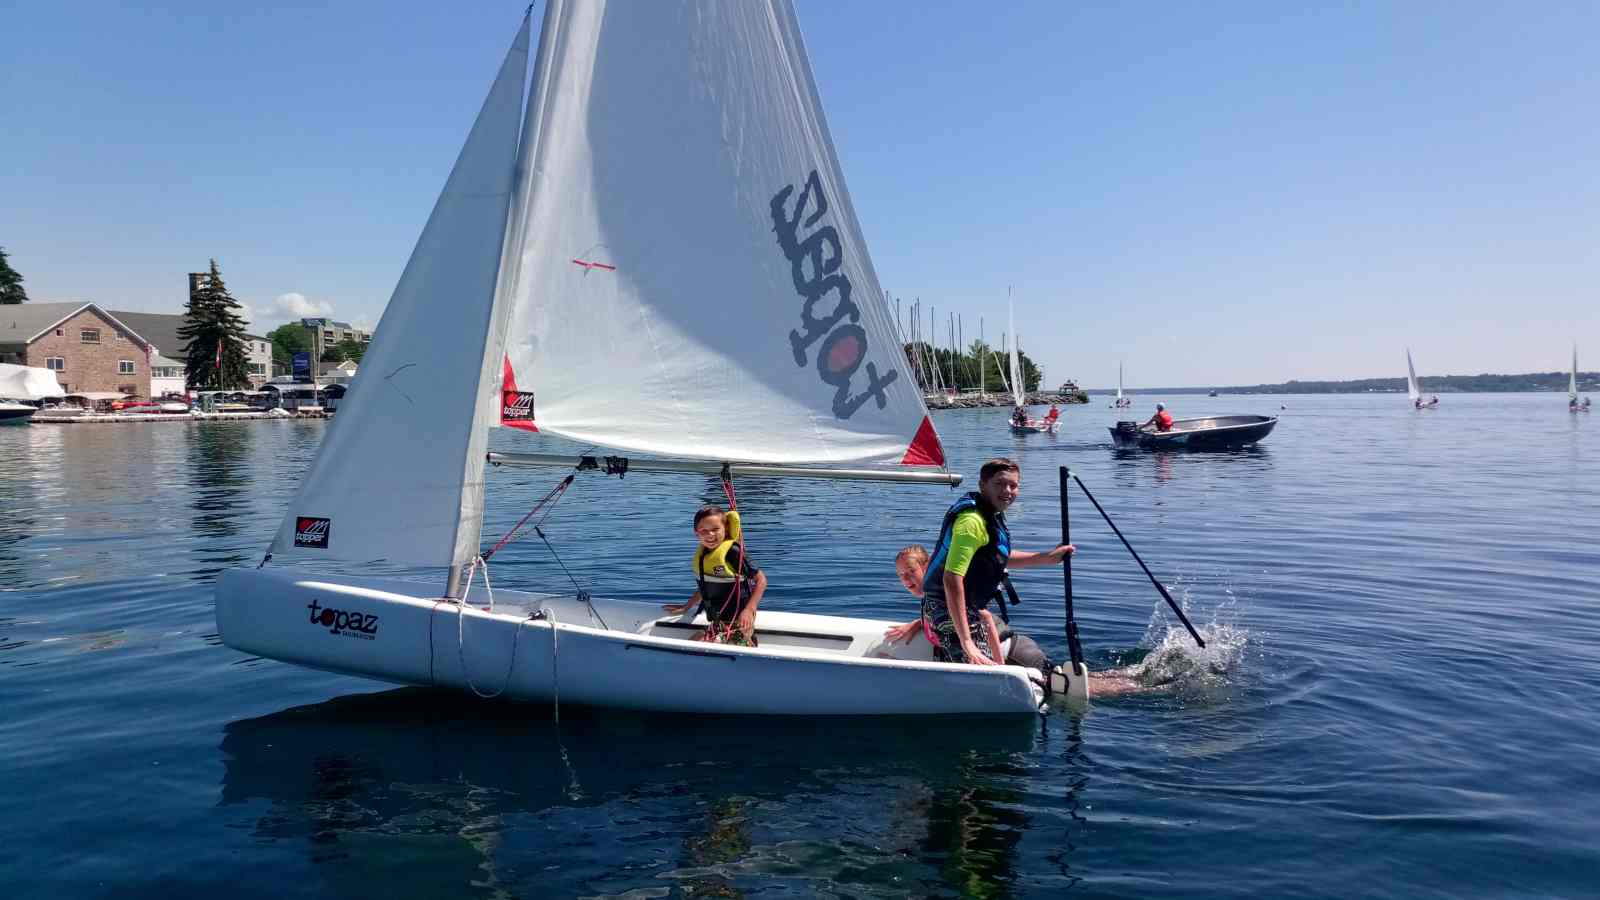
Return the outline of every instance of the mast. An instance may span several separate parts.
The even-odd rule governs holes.
[[[1020,358],[1020,338],[1012,340],[1009,352],[1010,386],[1013,397],[1014,406],[1020,408],[1025,406],[1024,395],[1024,386],[1022,382]],[[1014,304],[1012,298],[1012,289],[1008,285],[1008,321],[1010,334],[1016,334],[1014,320]]]
[[[957,354],[955,344],[955,315],[952,311],[949,315],[948,330],[948,339],[950,343],[952,355],[951,362],[951,389],[959,393],[960,389],[959,374],[957,366]]]
[[[983,335],[984,327],[983,317],[980,316],[980,352],[978,353],[980,365],[979,394],[981,400],[987,400],[986,389],[986,356],[987,348],[985,344]]]
[[[956,321],[957,333],[956,342],[957,356],[958,360],[962,360],[962,369],[965,370],[963,349],[964,347],[964,336],[962,332],[962,319],[958,313]],[[964,371],[962,373],[964,377],[969,377],[971,373]]]

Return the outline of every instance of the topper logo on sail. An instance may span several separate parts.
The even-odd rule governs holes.
[[[525,392],[507,389],[502,392],[502,406],[501,415],[503,420],[531,420],[533,416],[534,392]]]
[[[300,547],[328,549],[331,527],[331,519],[320,517],[297,517],[293,546]]]
[[[835,388],[832,411],[841,419],[849,419],[868,399],[876,399],[879,410],[888,404],[884,389],[898,378],[898,371],[890,370],[881,377],[874,363],[865,361],[869,349],[866,330],[858,324],[861,309],[851,300],[852,284],[840,270],[843,249],[836,229],[828,224],[809,232],[803,240],[798,239],[802,217],[805,229],[812,229],[829,209],[816,169],[811,171],[790,215],[785,207],[796,186],[787,185],[771,199],[771,214],[780,248],[791,263],[794,287],[804,299],[800,312],[801,328],[788,333],[797,366],[807,366],[807,353],[817,341],[816,367],[821,381]],[[867,382],[862,393],[851,395],[852,378],[865,362]],[[834,300],[830,311],[818,317],[818,305],[831,294]]]
[[[308,606],[311,624],[327,628],[330,634],[339,634],[366,640],[375,640],[379,616],[357,612],[351,612],[322,606],[314,599]]]

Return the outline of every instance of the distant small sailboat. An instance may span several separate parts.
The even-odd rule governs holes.
[[[1578,375],[1577,350],[1574,342],[1571,369],[1569,376],[1568,396],[1569,400],[1569,412],[1590,412],[1590,407],[1586,400],[1583,404],[1579,404],[1577,383]]]
[[[1124,381],[1123,364],[1119,362],[1119,369],[1118,386],[1113,408],[1127,408],[1131,406],[1131,399],[1124,396]]]
[[[1008,321],[1011,337],[1009,356],[1010,387],[1013,399],[1014,412],[1009,424],[1012,432],[1017,434],[1038,433],[1057,433],[1059,429],[1059,421],[1051,418],[1032,419],[1027,416],[1026,391],[1019,354],[1020,342],[1015,328],[1014,313],[1014,305],[1008,288]]]
[[[1421,398],[1420,384],[1416,375],[1412,358],[1408,347],[1406,355],[1408,373],[1407,378],[1407,389],[1408,397],[1415,409],[1430,409],[1437,406],[1438,402],[1436,397],[1425,403]]]

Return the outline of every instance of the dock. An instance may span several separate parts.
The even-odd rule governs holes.
[[[290,413],[283,413],[275,411],[254,412],[184,413],[88,413],[76,415],[34,415],[30,424],[63,425],[119,423],[164,422],[206,422],[280,419],[324,419],[333,417],[331,413],[320,410]]]

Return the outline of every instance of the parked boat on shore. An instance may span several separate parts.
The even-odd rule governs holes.
[[[0,425],[26,425],[39,410],[38,407],[22,403],[5,400],[0,400]]]
[[[13,364],[0,364],[0,425],[26,425],[39,412],[43,401],[59,399],[65,395],[57,380],[55,373],[47,369]]]
[[[1109,429],[1114,443],[1118,448],[1164,449],[1224,449],[1252,445],[1265,438],[1274,428],[1278,420],[1276,416],[1247,415],[1201,417],[1175,420],[1170,430],[1158,431],[1131,421],[1123,421]]]

